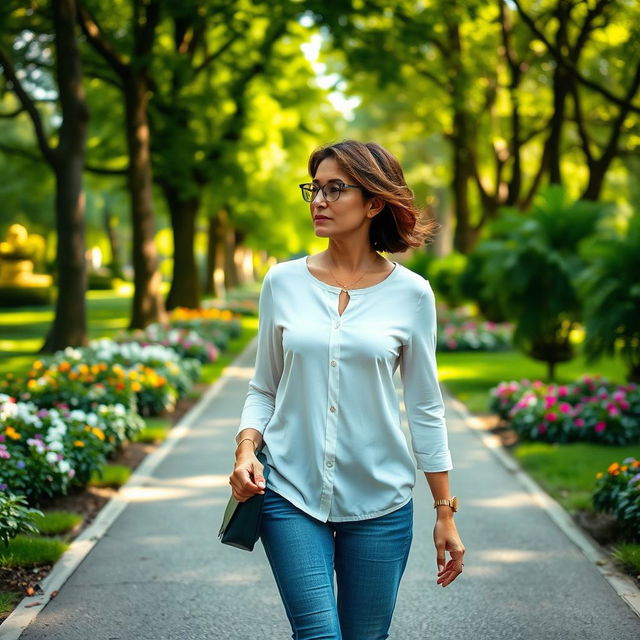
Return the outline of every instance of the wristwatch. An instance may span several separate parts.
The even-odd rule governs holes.
[[[452,508],[452,511],[455,513],[458,509],[458,500],[456,496],[451,497],[453,498],[447,499],[434,500],[434,509],[438,506],[446,505]]]

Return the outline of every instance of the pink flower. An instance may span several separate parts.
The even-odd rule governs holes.
[[[544,386],[544,384],[542,381],[538,380],[537,380],[533,382],[533,387],[536,388],[540,388]]]
[[[575,426],[578,427],[582,427],[586,424],[585,423],[584,419],[580,418],[576,418],[574,421]]]
[[[617,407],[613,405],[609,405],[607,408],[607,411],[610,416],[615,416],[619,415],[620,411]]]
[[[545,419],[550,422],[553,422],[557,420],[557,414],[553,412],[549,412],[544,415]]]
[[[544,409],[548,409],[554,405],[557,399],[553,396],[546,396],[544,399]]]
[[[544,423],[540,423],[538,427],[538,431],[541,435],[542,434],[546,433],[547,429],[547,425]]]
[[[457,342],[454,340],[448,340],[447,342],[447,346],[451,349],[455,349],[457,345]]]
[[[600,433],[604,431],[606,428],[606,424],[604,421],[600,421],[596,423],[595,427],[594,427],[596,432]]]
[[[568,390],[566,386],[559,386],[557,390],[558,396],[561,397],[566,397],[568,394]]]
[[[625,400],[620,400],[619,403],[619,405],[622,410],[626,410],[629,409],[629,403]]]
[[[562,413],[566,413],[567,414],[571,413],[572,408],[570,404],[565,402],[559,405],[559,409]]]

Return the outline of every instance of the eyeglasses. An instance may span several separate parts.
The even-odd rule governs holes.
[[[347,184],[337,181],[331,181],[321,187],[312,183],[304,183],[299,185],[305,202],[312,202],[315,198],[320,190],[321,190],[326,201],[331,202],[338,200],[343,190],[350,188],[363,188],[359,185],[353,185]]]

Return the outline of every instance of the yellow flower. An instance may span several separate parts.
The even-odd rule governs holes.
[[[624,472],[625,471],[627,471],[628,467],[627,465],[624,465],[620,467],[620,470]]]
[[[20,439],[21,439],[21,435],[11,426],[7,426],[5,430],[5,435],[15,440]]]
[[[105,436],[103,431],[100,429],[96,427],[95,427],[91,429],[94,434],[101,440],[105,440]]]
[[[136,381],[132,383],[131,387],[134,392],[138,392],[141,391],[142,387],[142,385],[138,382]]]
[[[37,388],[38,384],[36,380],[34,379],[30,379],[27,383],[27,388],[30,390],[34,390],[32,389]]]
[[[89,367],[85,364],[83,363],[78,366],[78,370],[81,375],[87,375],[89,371]]]
[[[596,478],[599,479],[603,477],[603,472],[599,472],[596,474]]]
[[[100,365],[96,364],[95,364],[91,366],[91,371],[93,375],[97,375],[101,370]]]
[[[76,447],[84,447],[85,445],[85,443],[84,442],[80,440],[77,440],[72,444]]]
[[[44,367],[42,366],[44,366],[42,362],[38,360],[36,360],[32,365],[32,367],[35,369],[39,369]]]

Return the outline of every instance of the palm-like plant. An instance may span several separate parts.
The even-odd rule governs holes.
[[[595,238],[583,247],[582,254],[589,264],[579,279],[578,283],[583,302],[586,333],[585,350],[588,360],[592,361],[604,355],[615,355],[618,350],[627,368],[627,376],[630,381],[640,382],[640,215],[635,215],[630,221],[625,238]]]
[[[523,214],[512,209],[505,209],[503,215],[490,228],[490,238],[478,245],[476,250],[481,256],[481,277],[484,297],[495,301],[505,316],[515,324],[514,343],[531,357],[548,363],[548,380],[554,380],[556,363],[568,361],[575,355],[570,335],[581,314],[581,302],[574,284],[575,279],[585,266],[578,252],[578,245],[595,231],[597,223],[608,207],[601,203],[583,201],[569,202],[564,189],[556,185],[541,191],[530,213]]]

